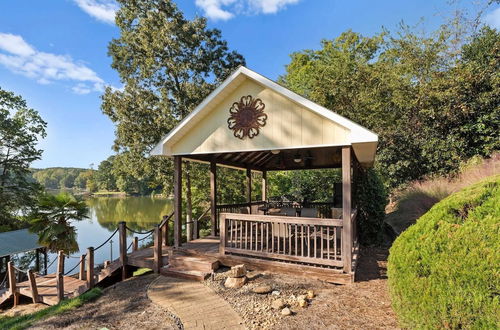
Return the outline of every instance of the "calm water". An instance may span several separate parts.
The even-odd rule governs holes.
[[[169,214],[172,209],[172,201],[168,199],[147,197],[100,197],[87,199],[87,203],[89,207],[89,219],[84,220],[72,223],[77,229],[78,236],[77,240],[81,251],[72,255],[77,257],[86,252],[87,248],[91,246],[95,248],[102,244],[112,233],[117,228],[119,221],[126,221],[128,227],[138,231],[145,231],[153,228],[153,226],[161,221],[163,215]],[[95,262],[100,264],[107,260],[117,259],[119,256],[118,232],[112,239],[95,253]],[[67,272],[80,261],[76,258],[70,258],[65,260],[65,271]],[[128,233],[127,245],[131,242],[134,234]],[[56,268],[56,262],[49,268],[49,272],[55,272]],[[57,256],[54,254],[49,254],[49,263]],[[146,235],[135,235],[140,238]],[[149,238],[143,241],[149,241]]]

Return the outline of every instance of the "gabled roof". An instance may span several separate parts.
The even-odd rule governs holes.
[[[241,66],[234,72],[220,85],[167,135],[155,146],[150,155],[161,155],[170,156],[175,155],[170,148],[177,143],[196,125],[222,101],[226,97],[239,86],[244,81],[248,79],[270,90],[324,118],[325,118],[346,129],[350,132],[346,145],[363,145],[363,151],[370,150],[369,160],[363,163],[373,163],[378,137],[375,133],[334,112],[295,93],[273,81],[245,67]],[[294,144],[293,148],[301,148],[302,146]]]

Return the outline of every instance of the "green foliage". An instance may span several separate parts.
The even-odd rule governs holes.
[[[500,253],[499,227],[500,211],[500,176],[497,175],[455,193],[435,205],[412,226],[398,237],[391,248],[388,264],[389,284],[393,307],[397,314],[402,325],[407,328],[494,329],[500,324],[500,297],[498,293],[500,286]]]
[[[39,237],[39,243],[47,248],[52,252],[56,252],[62,250],[67,254],[78,252],[79,248],[76,239],[77,235],[76,228],[71,225],[71,221],[78,221],[87,218],[88,208],[85,202],[78,200],[73,196],[67,193],[61,193],[57,195],[45,194],[41,194],[38,199],[38,204],[36,209],[31,216],[31,224],[30,231],[37,233]]]
[[[0,231],[15,229],[22,225],[19,221],[19,217],[28,213],[35,203],[35,196],[40,191],[41,187],[30,179],[30,172],[29,167],[32,162],[41,158],[42,150],[36,148],[39,139],[45,137],[46,124],[35,110],[29,108],[23,98],[0,88]]]
[[[418,34],[405,25],[396,34],[385,31],[372,37],[366,37],[351,31],[344,32],[336,39],[323,41],[320,50],[306,50],[292,54],[285,76],[281,77],[281,82],[296,92],[376,132],[380,138],[377,166],[387,186],[393,188],[431,174],[445,174],[457,169],[461,161],[476,155],[487,156],[500,148],[500,61],[498,54],[500,43],[500,31],[484,27],[457,51],[456,31],[444,26],[430,36]]]
[[[41,169],[32,169],[32,177],[40,184],[47,189],[69,189],[73,188],[86,189],[86,181],[85,174],[88,170],[81,168],[74,168],[56,167],[51,168]]]
[[[21,316],[5,317],[0,317],[0,328],[7,330],[19,330],[28,328],[36,322],[46,318],[64,313],[75,309],[83,305],[96,299],[102,295],[102,290],[99,288],[93,288],[93,289],[75,298],[64,300],[60,303],[56,305],[48,307],[34,313],[26,314]]]
[[[368,245],[379,243],[381,238],[382,231],[382,227],[385,217],[385,207],[388,202],[387,193],[381,179],[376,171],[372,168],[367,170],[361,170],[356,180],[353,192],[353,197],[358,211],[357,218],[357,225],[358,233],[361,244]]]
[[[118,161],[114,170],[126,174],[116,180],[119,190],[136,190],[143,191],[144,187],[136,187],[138,183],[146,183],[149,189],[154,190],[163,189],[166,194],[171,189],[172,173],[172,162],[163,158],[146,158],[155,144],[189,113],[231,72],[238,66],[245,63],[242,56],[228,49],[227,43],[222,38],[219,30],[209,29],[204,18],[197,17],[191,20],[186,19],[173,1],[157,0],[119,0],[120,8],[116,16],[116,23],[120,31],[120,36],[109,43],[108,53],[112,59],[112,67],[116,69],[124,86],[124,90],[115,90],[107,88],[103,97],[102,110],[116,125],[116,136],[114,148],[127,161]]]

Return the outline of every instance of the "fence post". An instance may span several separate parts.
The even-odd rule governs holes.
[[[164,221],[162,228],[161,227],[162,231],[163,245],[166,246],[168,246],[168,236],[169,226],[168,216],[165,216],[163,217]]]
[[[39,302],[39,298],[38,293],[36,281],[33,271],[31,270],[32,269],[28,270],[28,277],[30,285],[30,288],[32,293],[32,297],[33,303],[37,303]]]
[[[61,302],[64,298],[64,287],[63,274],[58,272],[56,276],[57,294],[58,302]]]
[[[17,286],[15,272],[14,266],[12,261],[8,261],[8,268],[9,286],[9,290],[10,294],[14,297],[14,307],[18,305],[19,303],[19,297],[17,291]]]
[[[227,236],[226,223],[226,215],[227,214],[223,213],[219,215],[220,221],[220,240],[219,253],[223,256],[225,253],[225,249]]]
[[[122,267],[122,280],[125,280],[127,277],[127,249],[126,228],[126,223],[123,221],[119,223],[119,241],[120,255],[120,259]]]
[[[133,245],[132,247],[133,251],[137,251],[139,247],[138,237],[134,237]]]
[[[162,234],[159,225],[156,225],[154,228],[154,272],[158,274],[159,273],[162,266]]]
[[[64,253],[61,249],[59,252],[58,250],[58,252],[57,271],[55,272],[64,274]]]
[[[87,284],[89,289],[93,288],[95,283],[94,276],[94,249],[93,247],[89,247],[87,251]]]
[[[80,280],[84,280],[85,278],[85,255],[81,255],[80,257],[79,274],[79,278]]]

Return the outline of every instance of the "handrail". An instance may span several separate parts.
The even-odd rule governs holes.
[[[253,202],[248,202],[229,204],[218,204],[216,207],[216,209],[234,207],[246,207],[249,205],[258,205],[268,203],[265,201],[251,201]]]
[[[111,235],[109,238],[96,248],[94,248],[94,251],[96,251],[102,247],[108,242],[110,241],[113,236],[117,233],[119,229],[117,228]]]
[[[285,216],[263,215],[244,214],[236,213],[221,213],[221,215],[228,219],[245,221],[262,222],[271,222],[292,224],[296,224],[326,226],[331,226],[342,227],[344,222],[340,219],[311,218],[303,217],[289,217]]]

